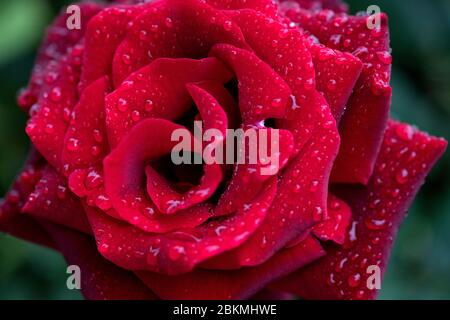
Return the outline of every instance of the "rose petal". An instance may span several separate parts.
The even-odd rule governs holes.
[[[352,212],[350,207],[343,201],[337,197],[332,194],[329,194],[328,201],[328,214],[329,218],[313,227],[313,234],[323,241],[333,241],[339,244],[343,244],[345,240],[347,233],[347,229],[350,224],[352,216]]]
[[[282,76],[293,92],[292,103],[293,108],[289,108],[286,116],[287,120],[279,121],[279,128],[290,130],[294,134],[296,146],[295,151],[298,155],[289,165],[283,175],[276,200],[261,228],[242,246],[207,263],[209,267],[229,269],[261,264],[286,245],[295,239],[316,223],[327,217],[326,207],[329,174],[339,146],[339,137],[334,119],[324,98],[314,89],[315,77],[311,56],[307,47],[307,41],[298,30],[285,28],[282,24],[272,20],[252,10],[241,10],[237,12],[229,13],[242,29],[247,41],[260,57]],[[266,43],[276,43],[274,47],[268,47]]]
[[[20,238],[50,247],[54,247],[54,243],[48,235],[33,218],[27,216],[21,215],[21,211],[29,196],[39,181],[41,176],[42,167],[45,166],[45,162],[41,155],[34,149],[32,149],[24,166],[21,174],[19,174],[5,198],[0,200],[0,231],[5,232],[14,236]]]
[[[134,8],[135,13],[127,28],[122,31],[126,33],[115,51],[112,63],[113,77],[113,82],[116,88],[132,73],[149,64],[155,59],[163,57],[170,58],[183,57],[183,52],[178,43],[170,17],[170,8],[167,1],[153,1]]]
[[[348,103],[348,109],[344,115],[340,127],[340,132],[342,143],[339,155],[336,161],[332,176],[332,182],[365,183],[369,180],[379,151],[386,126],[391,102],[391,89],[389,85],[391,65],[391,59],[389,51],[389,35],[387,17],[383,13],[380,17],[380,29],[368,30],[368,17],[358,16],[348,16],[344,14],[334,15],[332,11],[312,13],[301,10],[288,10],[287,15],[291,20],[299,23],[301,27],[315,35],[321,42],[329,47],[348,52],[358,57],[364,64],[364,69],[356,85],[355,90]]]
[[[27,125],[26,132],[36,148],[50,164],[62,172],[63,168],[61,158],[64,145],[64,138],[72,110],[78,100],[78,96],[77,83],[79,79],[81,56],[83,50],[83,46],[76,46],[56,62],[50,63],[48,72],[54,74],[51,84],[45,87],[45,91],[39,98],[37,103],[31,111],[32,116]]]
[[[185,56],[192,58],[198,58],[206,56],[214,45],[219,43],[228,44],[240,48],[248,48],[243,35],[239,27],[222,12],[199,0],[168,0],[171,11],[171,16],[178,42],[184,51]]]
[[[85,2],[77,5],[80,9],[81,23],[80,29],[69,30],[67,26],[73,12],[67,13],[65,8],[53,22],[47,30],[47,34],[39,50],[28,86],[20,95],[18,101],[19,106],[27,112],[41,95],[46,92],[58,74],[55,74],[53,64],[58,62],[65,54],[78,44],[85,34],[86,27],[90,19],[102,8],[98,4]]]
[[[68,175],[76,169],[83,169],[93,167],[101,164],[109,149],[106,133],[105,118],[105,97],[109,89],[109,79],[106,77],[102,77],[87,87],[83,92],[79,100],[72,113],[72,119],[65,135],[65,141],[62,156],[63,163],[65,168],[64,173]]]
[[[214,209],[216,214],[221,215],[234,212],[253,199],[261,190],[267,180],[276,175],[287,165],[293,153],[294,143],[292,135],[288,130],[280,130],[276,131],[269,128],[261,127],[245,127],[243,131],[245,136],[246,130],[253,130],[255,136],[261,138],[264,133],[267,138],[267,146],[264,145],[264,141],[259,140],[255,145],[259,148],[258,151],[259,156],[263,153],[267,153],[267,156],[272,158],[270,163],[263,163],[261,158],[256,159],[256,163],[251,163],[249,155],[252,149],[249,145],[254,143],[247,139],[241,142],[242,148],[246,153],[246,162],[234,166],[233,174],[226,189],[220,198],[217,207]],[[275,152],[272,148],[272,142],[278,142],[278,155],[273,153]],[[275,132],[279,135],[276,140],[274,136]]]
[[[161,212],[172,214],[180,210],[186,209],[203,202],[210,198],[214,194],[222,179],[222,170],[220,166],[223,162],[223,158],[218,164],[217,161],[207,163],[203,166],[204,174],[201,179],[199,184],[191,188],[182,194],[173,189],[169,182],[150,166],[146,166],[147,184],[147,190],[150,197]],[[188,84],[187,88],[198,108],[204,124],[204,130],[216,129],[224,140],[226,136],[227,122],[227,117],[224,111],[216,99],[203,89],[193,84]],[[222,141],[213,141],[216,145],[224,147]],[[199,151],[203,155],[203,149]],[[209,159],[210,162],[215,159]]]
[[[352,209],[353,219],[345,246],[331,245],[327,248],[327,255],[312,265],[302,269],[278,283],[276,287],[310,299],[372,299],[376,297],[378,291],[367,289],[367,279],[374,273],[367,268],[371,266],[379,266],[384,273],[394,238],[407,210],[428,173],[434,164],[442,156],[447,144],[445,140],[431,137],[405,124],[391,121],[385,135],[382,149],[379,155],[372,178],[367,186],[353,185],[338,185],[332,190],[349,204]]]
[[[66,226],[88,234],[92,232],[88,221],[85,215],[83,207],[79,199],[68,190],[65,178],[59,175],[51,166],[47,165],[42,171],[42,176],[40,180],[37,184],[33,192],[29,195],[27,203],[23,207],[22,212],[33,216],[34,217],[48,220],[54,223]]]
[[[135,124],[145,118],[162,118],[172,120],[179,118],[187,112],[192,102],[185,86],[187,83],[210,80],[224,84],[229,81],[232,75],[221,62],[214,58],[208,58],[199,60],[183,59],[168,59],[162,58],[154,61],[148,66],[141,69],[129,77],[122,86],[106,97],[106,105],[108,136],[111,146],[115,147],[118,143]]]
[[[238,80],[239,98],[239,106],[244,125],[257,123],[264,119],[273,118],[282,118],[290,101],[291,92],[287,84],[264,62],[251,52],[228,45],[220,44],[214,46],[210,54],[225,62],[235,73]]]
[[[276,193],[276,181],[272,180],[264,191],[251,203],[231,217],[219,220],[214,220],[196,228],[190,229],[188,228],[166,234],[158,235],[146,234],[132,226],[115,221],[102,213],[87,207],[87,213],[95,234],[99,250],[104,257],[125,269],[136,270],[145,270],[172,275],[190,272],[198,264],[218,254],[242,245],[261,224],[264,219]]]
[[[98,253],[93,239],[83,234],[48,223],[42,224],[58,245],[68,264],[78,266],[81,272],[81,291],[85,298],[91,300],[153,300],[158,298],[147,288],[131,273],[119,268],[103,258]]]
[[[137,15],[138,7],[133,7],[110,7],[103,10],[92,19],[87,26],[85,37],[85,49],[80,83],[79,88],[81,92],[94,81],[104,76],[108,76],[111,74],[114,55],[119,45],[125,36],[128,23]]]
[[[321,257],[324,253],[318,241],[310,237],[297,246],[291,249],[281,251],[269,261],[255,268],[245,268],[233,271],[196,270],[188,274],[176,276],[167,276],[159,274],[147,272],[138,272],[137,274],[143,282],[155,292],[161,299],[178,299],[219,300],[232,299],[237,300],[249,298],[265,287],[270,282],[292,272],[295,268],[303,266]]]
[[[280,3],[281,8],[286,8],[291,7],[298,5],[302,8],[313,11],[325,9],[329,9],[338,12],[348,12],[348,5],[341,0],[281,0],[281,5]]]
[[[225,0],[227,1],[219,0],[207,0],[207,3],[216,8],[223,10],[253,9],[260,12],[264,14],[273,18],[278,18],[278,10],[277,6],[274,1],[270,0]]]

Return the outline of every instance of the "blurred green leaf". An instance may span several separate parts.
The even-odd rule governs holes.
[[[2,1],[0,8],[0,65],[9,59],[30,49],[41,37],[41,31],[48,21],[49,15],[49,7],[47,2],[43,0],[16,0],[14,1]]]

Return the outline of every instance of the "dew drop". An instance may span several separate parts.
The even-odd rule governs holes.
[[[131,117],[134,122],[138,122],[141,118],[139,111],[135,110],[132,113]]]
[[[361,278],[361,274],[360,276],[359,272],[348,277],[347,281],[349,286],[353,288],[358,286],[360,282]]]
[[[101,244],[99,247],[99,251],[102,253],[104,253],[108,251],[109,247],[109,245],[105,243]]]
[[[414,131],[412,127],[408,125],[404,124],[400,124],[402,125],[397,126],[395,130],[397,137],[404,141],[410,141],[413,137]]]
[[[173,22],[171,18],[169,17],[168,16],[165,20],[165,23],[166,27],[171,28],[173,27]]]
[[[128,107],[128,103],[125,99],[121,98],[120,98],[117,103],[117,107],[119,111],[124,112],[126,111]]]
[[[172,261],[176,261],[180,259],[181,257],[185,252],[185,251],[184,247],[179,246],[175,246],[171,248],[170,248],[168,253],[169,257]]]
[[[378,58],[383,64],[388,65],[392,63],[392,57],[390,53],[386,51],[381,51],[376,53]]]
[[[97,172],[98,171],[92,170],[87,175],[85,179],[85,183],[86,187],[90,189],[94,189],[102,185],[103,184],[103,180],[102,176]]]
[[[67,189],[66,186],[62,185],[58,185],[57,190],[57,194],[58,198],[62,200],[63,199],[65,198]]]
[[[384,228],[385,228],[386,222],[386,220],[382,219],[374,219],[369,217],[365,219],[365,225],[368,229],[373,230],[380,230]]]
[[[402,169],[397,172],[395,177],[397,182],[400,184],[404,184],[408,181],[409,171],[408,173],[407,169]]]
[[[61,88],[59,87],[54,87],[51,92],[50,95],[50,97],[51,101],[56,102],[57,102],[61,101],[62,95]]]
[[[100,195],[96,198],[95,202],[96,206],[105,211],[110,210],[112,206],[109,197],[105,195]]]
[[[91,154],[94,156],[98,156],[101,152],[100,148],[97,146],[92,146],[91,149]]]
[[[280,98],[276,98],[272,100],[272,103],[271,103],[274,108],[277,108],[282,106],[282,99]]]
[[[79,140],[74,138],[71,138],[67,141],[66,146],[67,150],[72,152],[80,150],[79,149]]]
[[[310,191],[312,192],[316,192],[318,189],[319,182],[316,180],[315,180],[311,182]]]
[[[131,64],[131,59],[130,55],[126,54],[123,54],[122,57],[122,62],[127,65]]]
[[[230,31],[232,28],[232,21],[228,20],[224,22],[223,26],[226,31]]]
[[[328,82],[327,86],[328,90],[332,91],[336,90],[337,86],[337,84],[336,80],[332,79],[331,78]]]
[[[313,210],[313,220],[317,222],[317,221],[321,221],[322,219],[323,211],[321,207],[315,207]]]
[[[47,124],[45,128],[45,132],[49,134],[52,134],[54,131],[54,126],[51,124]]]
[[[145,106],[145,111],[149,112],[152,111],[154,104],[152,100],[148,99],[147,101],[146,99]]]

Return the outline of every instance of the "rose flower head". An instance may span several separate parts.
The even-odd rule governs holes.
[[[389,43],[388,19],[385,14],[352,16],[341,0],[293,1],[252,0],[169,0],[137,1],[79,2],[80,25],[76,28],[67,28],[72,13],[65,10],[48,29],[28,85],[19,96],[18,105],[29,114],[26,130],[33,146],[28,160],[0,206],[0,230],[61,251],[68,263],[82,269],[82,292],[87,299],[249,299],[275,292],[289,293],[307,299],[372,299],[377,296],[379,279],[385,270],[396,232],[424,179],[445,150],[447,142],[389,118],[392,92],[390,81],[392,60]]]

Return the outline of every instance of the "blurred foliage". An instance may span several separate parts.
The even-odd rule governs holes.
[[[421,0],[348,0],[352,12],[364,10],[371,4],[378,4],[389,16],[394,60],[393,81],[394,91],[392,113],[395,118],[411,123],[435,135],[443,136],[450,140],[450,36],[450,0],[425,1]],[[434,170],[418,196],[398,236],[383,286],[381,299],[450,299],[450,176],[450,157],[448,152]],[[26,155],[28,144],[24,131],[25,116],[15,105],[15,99],[18,89],[26,85],[38,44],[43,35],[45,27],[67,1],[55,0],[1,0],[0,5],[0,195],[4,194]],[[66,265],[62,257],[53,251],[0,234],[0,299],[81,299],[79,292],[66,290]]]

